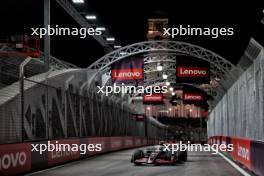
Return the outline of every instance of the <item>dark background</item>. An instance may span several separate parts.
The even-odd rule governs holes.
[[[231,5],[229,1],[211,1],[207,2],[195,1],[164,0],[155,2],[148,0],[118,1],[96,0],[86,0],[84,5],[78,5],[77,9],[81,12],[95,13],[99,19],[110,32],[123,46],[137,42],[146,40],[147,24],[147,18],[153,16],[168,17],[170,27],[181,25],[190,25],[193,27],[234,27],[234,36],[223,36],[213,40],[210,36],[186,36],[176,37],[174,40],[189,42],[204,47],[217,53],[234,63],[238,61],[242,55],[249,41],[250,37],[254,37],[258,42],[264,45],[264,26],[260,22],[264,15],[263,11],[264,7],[262,1],[238,1]],[[31,33],[30,27],[43,27],[43,0],[6,0],[0,2],[0,14],[1,24],[0,35],[3,36],[14,34],[20,34]],[[73,63],[80,67],[86,67],[104,55],[104,49],[90,36],[84,39],[74,36],[51,36],[51,54],[60,59]],[[61,27],[80,27],[56,2],[55,0],[51,0],[51,25],[58,25]]]

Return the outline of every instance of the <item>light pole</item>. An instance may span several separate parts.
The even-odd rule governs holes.
[[[190,112],[187,120],[188,122],[188,126],[186,131],[188,131],[188,136],[189,140],[188,138],[189,141],[192,137],[191,138],[191,133],[189,131],[191,130],[187,130],[191,128],[192,128],[190,124],[191,124],[191,120],[193,120],[191,118],[193,117],[191,117],[193,109],[192,110],[192,106],[189,110]]]
[[[151,109],[148,105],[148,107],[146,107],[145,112],[144,124],[145,128],[145,136],[148,140],[148,124],[146,123],[148,123],[147,119],[148,115],[148,112],[150,117],[150,113]]]
[[[199,133],[200,143],[201,141],[202,127],[202,118],[201,114],[199,113],[200,112],[200,108],[198,106],[197,108],[197,116],[199,116],[200,114],[200,135]],[[198,113],[198,109],[199,111]]]
[[[261,22],[264,26],[264,16],[261,21]],[[262,12],[263,12],[264,15],[264,8]]]
[[[48,67],[49,67],[50,61],[50,37],[47,33],[44,37],[44,61],[47,66]],[[50,24],[50,0],[44,0],[44,26],[47,30]]]

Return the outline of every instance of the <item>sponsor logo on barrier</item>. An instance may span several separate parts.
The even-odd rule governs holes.
[[[111,142],[111,149],[119,148],[122,147],[122,141],[119,139],[112,139]]]
[[[138,146],[141,145],[141,139],[136,139],[135,143],[137,147]]]
[[[10,144],[8,145],[1,145],[0,148],[0,175],[11,175],[20,173],[28,171],[31,169],[31,158],[30,145],[28,144]]]
[[[72,150],[68,151],[66,150],[63,150],[59,151],[51,151],[51,159],[56,159],[65,157],[77,155],[79,152],[80,151],[70,151]]]
[[[125,139],[125,146],[132,146],[133,144],[133,140],[131,139]]]
[[[232,142],[234,146],[234,151],[232,153],[232,157],[234,160],[239,162],[249,168],[251,168],[250,151],[250,140],[237,138],[232,138]]]
[[[242,146],[241,147],[238,143],[237,155],[242,158],[246,160],[249,160],[250,159],[249,154],[249,150],[246,148]]]
[[[62,163],[68,161],[80,158],[80,155],[79,148],[76,147],[76,149],[71,149],[73,148],[57,150],[48,151],[48,164],[49,166],[54,165],[58,163]],[[73,144],[77,146],[78,145],[80,145],[80,141],[78,139],[74,139],[72,140],[66,140],[50,141],[50,144],[54,144],[54,145],[58,143],[62,145],[63,144],[72,146],[71,145]]]
[[[11,167],[24,166],[26,164],[27,160],[27,156],[25,152],[18,152],[16,153],[6,154],[1,157],[0,160],[0,170],[2,170],[7,169]]]

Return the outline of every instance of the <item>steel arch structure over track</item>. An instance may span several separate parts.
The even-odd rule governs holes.
[[[226,59],[217,54],[216,53],[202,47],[188,43],[184,42],[176,41],[144,41],[146,42],[141,42],[133,44],[120,48],[109,53],[102,57],[98,60],[89,66],[88,69],[96,70],[94,74],[90,78],[88,82],[88,89],[91,85],[91,84],[98,74],[103,73],[113,63],[128,57],[139,54],[150,53],[154,53],[167,52],[173,55],[184,55],[189,56],[209,62],[211,65],[211,69],[216,77],[220,78],[220,82],[218,90],[219,94],[217,98],[215,98],[219,100],[222,96],[226,89],[230,87],[237,78],[241,70]],[[163,62],[162,60],[159,61]]]
[[[157,52],[162,51],[175,52],[195,57],[206,61],[221,68],[225,72],[227,73],[232,69],[236,67],[230,62],[219,55],[211,51],[196,45],[191,44],[183,42],[175,41],[147,41],[145,42],[141,42],[126,46],[111,52],[102,57],[94,63],[87,68],[91,69],[95,69],[102,70],[113,63],[124,58],[137,54],[149,52]]]

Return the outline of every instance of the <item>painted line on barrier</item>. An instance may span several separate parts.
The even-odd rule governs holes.
[[[234,162],[223,154],[219,152],[217,153],[224,159],[232,166],[243,175],[246,176],[252,176],[247,172]]]

